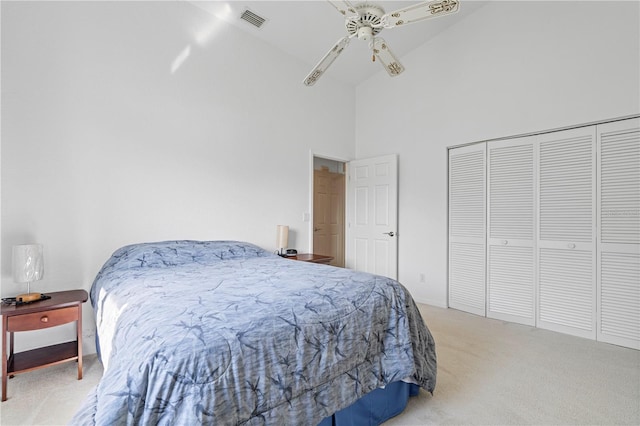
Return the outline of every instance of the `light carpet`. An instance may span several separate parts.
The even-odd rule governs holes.
[[[411,398],[406,410],[400,415],[386,422],[384,426],[413,425],[640,425],[640,351],[520,325],[485,318],[450,309],[419,305],[423,316],[435,339],[438,359],[438,377],[434,396],[422,391],[418,397]],[[84,379],[76,380],[76,363],[68,363],[15,376],[8,384],[8,400],[0,404],[0,424],[5,425],[62,425],[67,424],[90,390],[100,380],[102,367],[94,354],[84,358]]]

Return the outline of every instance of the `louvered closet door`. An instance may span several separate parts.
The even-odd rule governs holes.
[[[486,239],[485,216],[486,195],[485,182],[485,143],[452,149],[449,152],[449,307],[484,316],[485,312],[485,244]]]
[[[592,339],[596,338],[596,279],[595,224],[596,214],[595,191],[596,187],[595,126],[551,133],[539,136],[539,146],[538,203],[539,207],[538,228],[538,327],[549,329]]]
[[[488,194],[487,213],[488,217],[487,262],[487,317],[495,318],[535,326],[535,301],[534,274],[535,205],[534,138],[523,138],[516,140],[488,143],[488,174],[487,178]]]
[[[598,306],[598,340],[634,348],[640,350],[640,119],[632,119],[597,126],[598,138],[598,193],[600,194],[598,206],[598,278],[597,282]]]

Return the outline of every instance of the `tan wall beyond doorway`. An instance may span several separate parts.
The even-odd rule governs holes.
[[[314,171],[313,224],[313,252],[334,257],[330,265],[344,267],[345,261],[344,250],[345,242],[344,237],[345,231],[344,227],[345,217],[345,174],[331,172],[326,166]]]

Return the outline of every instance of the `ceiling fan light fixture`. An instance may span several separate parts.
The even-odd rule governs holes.
[[[373,31],[371,27],[365,26],[363,26],[358,29],[357,35],[358,39],[366,41],[370,40],[373,36]]]

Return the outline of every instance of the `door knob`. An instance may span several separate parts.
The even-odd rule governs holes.
[[[388,232],[382,234],[390,235],[388,236],[392,237],[396,234],[392,231]]]
[[[314,232],[316,232],[322,229],[320,228],[314,227]]]

